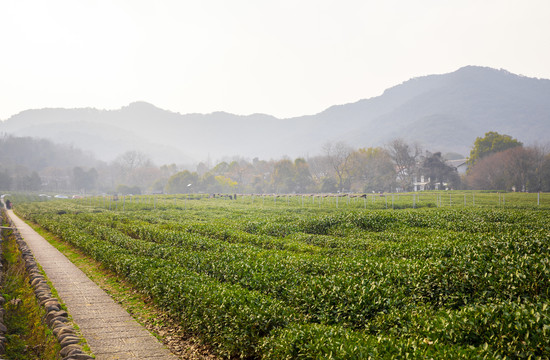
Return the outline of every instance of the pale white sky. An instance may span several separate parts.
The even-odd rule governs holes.
[[[180,113],[224,111],[243,115],[259,112],[284,117],[318,113],[331,105],[347,103],[380,95],[385,89],[417,76],[451,72],[465,65],[478,65],[504,69],[530,77],[550,78],[550,0],[277,0],[11,0],[0,0],[0,119],[4,120],[21,111],[32,108],[55,107],[94,107],[102,109],[117,109],[134,101],[147,101],[159,107]]]

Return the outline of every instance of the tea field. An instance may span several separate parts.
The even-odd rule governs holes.
[[[508,194],[435,193],[423,195],[403,195],[337,198],[240,196],[235,200],[190,196],[95,198],[33,202],[16,201],[16,212],[79,248],[129,281],[141,292],[148,295],[191,333],[199,336],[220,355],[227,358],[293,359],[386,359],[393,358],[482,359],[550,358],[550,207],[534,194],[529,198]]]

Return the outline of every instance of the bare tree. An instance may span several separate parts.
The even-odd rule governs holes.
[[[396,182],[401,189],[405,191],[411,190],[413,186],[413,182],[417,171],[417,164],[419,160],[421,152],[421,147],[417,144],[409,145],[402,139],[398,138],[393,140],[385,146],[386,147],[394,163],[397,176]]]
[[[309,164],[310,172],[312,177],[315,182],[321,182],[322,179],[327,177],[331,173],[331,169],[326,157],[327,156],[317,155],[319,156],[309,157],[307,160],[308,166]]]
[[[144,176],[146,172],[140,170],[147,168],[149,169],[156,168],[146,154],[138,151],[127,151],[116,158],[113,162],[110,167],[113,174],[113,179],[114,181],[113,186],[119,184],[124,183],[128,185],[137,185],[144,186]]]
[[[535,149],[518,146],[485,157],[478,161],[472,168],[467,177],[469,185],[475,189],[529,191],[537,191],[536,184],[536,153]]]
[[[530,191],[542,191],[546,176],[548,175],[544,173],[545,161],[550,153],[550,143],[548,143],[543,145],[539,144],[535,144],[532,148],[534,152],[534,158],[535,164],[534,177],[532,182]]]
[[[322,148],[327,160],[327,162],[338,178],[338,190],[343,191],[350,179],[350,161],[353,150],[350,146],[343,142],[331,143],[333,142],[327,142]]]
[[[501,161],[501,157],[499,153],[487,156],[477,161],[475,165],[471,168],[466,177],[467,184],[470,188],[480,190],[506,190],[506,180],[507,176],[505,166]]]
[[[128,151],[119,156],[115,159],[115,163],[117,163],[121,166],[128,171],[131,171],[139,167],[147,167],[152,165],[151,161],[147,155],[141,152],[133,150],[135,151]]]

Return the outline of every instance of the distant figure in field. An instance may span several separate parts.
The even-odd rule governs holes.
[[[7,200],[6,203],[6,207],[8,210],[12,209],[12,204],[10,200]]]

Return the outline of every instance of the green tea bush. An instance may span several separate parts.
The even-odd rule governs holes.
[[[442,344],[425,339],[397,338],[386,336],[373,336],[361,332],[357,332],[338,326],[329,326],[314,324],[300,325],[296,324],[289,327],[276,330],[270,337],[266,338],[262,346],[262,359],[313,359],[344,359],[348,360],[379,359],[489,359],[496,358],[489,349],[483,348],[462,347],[454,345]]]
[[[68,202],[29,203],[18,206],[18,212],[75,245],[127,278],[141,291],[151,295],[159,305],[173,313],[185,328],[200,335],[226,357],[277,358],[374,358],[550,358],[549,337],[548,304],[550,297],[550,218],[545,210],[478,208],[449,208],[363,211],[270,208],[225,202],[216,207],[214,202],[205,201],[193,209],[184,211],[166,203],[160,211],[135,207],[130,211],[110,211]]]

